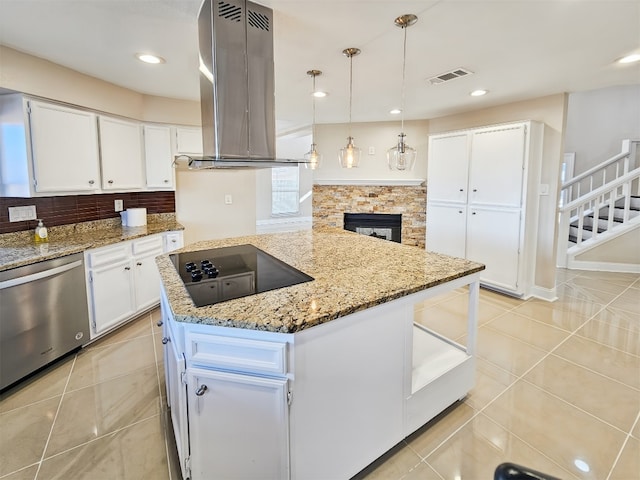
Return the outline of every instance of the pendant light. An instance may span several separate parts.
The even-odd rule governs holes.
[[[305,167],[309,169],[314,170],[318,168],[322,159],[322,155],[317,150],[317,146],[315,142],[315,130],[316,108],[316,76],[321,75],[321,71],[313,69],[306,72],[306,74],[312,77],[312,112],[313,110],[312,119],[312,134],[310,151],[305,154],[304,157],[306,161]]]
[[[389,169],[402,171],[407,170],[412,170],[415,164],[417,155],[417,151],[405,143],[404,122],[405,81],[406,59],[406,29],[417,22],[417,16],[412,14],[405,14],[395,19],[394,24],[403,29],[404,36],[403,47],[402,81],[401,98],[401,132],[398,136],[398,140],[396,145],[387,151],[387,158]]]
[[[354,139],[351,135],[352,111],[352,105],[353,77],[352,72],[353,56],[360,54],[361,50],[357,48],[346,48],[342,53],[350,59],[350,72],[349,77],[350,81],[349,88],[349,133],[346,146],[340,149],[339,156],[340,165],[344,168],[353,168],[358,167],[361,154],[361,150],[353,144]]]

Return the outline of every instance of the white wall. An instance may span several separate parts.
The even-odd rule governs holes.
[[[565,145],[564,152],[575,152],[575,175],[583,172],[620,152],[622,139],[640,139],[640,84],[636,85],[619,86],[584,92],[573,93],[569,95],[566,128],[564,141]]]
[[[313,178],[316,183],[340,180],[356,183],[360,181],[369,180],[386,181],[419,180],[424,181],[426,177],[426,169],[429,126],[429,120],[405,121],[406,143],[417,150],[418,154],[415,168],[411,171],[390,171],[387,166],[386,151],[396,145],[401,126],[400,121],[390,122],[353,123],[351,127],[354,142],[362,151],[360,167],[349,169],[343,168],[339,165],[338,156],[339,150],[346,145],[349,134],[349,124],[324,124],[316,125],[316,141],[319,152],[323,154],[323,163],[314,173]],[[374,148],[375,154],[368,154],[370,146]]]

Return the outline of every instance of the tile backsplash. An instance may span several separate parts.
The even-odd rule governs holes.
[[[25,198],[0,197],[0,234],[34,229],[37,223],[35,220],[15,222],[9,222],[9,214],[8,207],[36,205],[37,217],[42,219],[47,227],[114,218],[119,218],[119,213],[114,211],[114,200],[123,200],[123,209],[139,207],[147,208],[148,214],[175,212],[175,192],[138,192],[86,195],[77,195]]]

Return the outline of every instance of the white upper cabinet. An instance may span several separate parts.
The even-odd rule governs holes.
[[[149,125],[143,126],[144,138],[144,144],[146,176],[146,187],[151,190],[162,189],[174,189],[174,171],[172,164],[171,130],[169,126]]]
[[[468,166],[469,162],[468,158],[469,152],[468,137],[467,133],[459,133],[451,135],[431,136],[429,140],[429,159],[428,168],[430,176],[439,180],[429,184],[429,197],[431,201],[455,202],[466,203],[467,199]]]
[[[89,112],[32,100],[27,102],[27,111],[29,115],[35,192],[42,193],[48,192],[85,193],[99,190],[100,184],[96,115]]]
[[[99,123],[101,161],[102,171],[102,190],[132,190],[141,189],[145,187],[143,164],[143,152],[142,129],[139,123],[103,116],[99,116]]]
[[[197,155],[203,155],[202,129],[198,127],[183,127],[179,126],[175,127],[176,149],[176,154]]]

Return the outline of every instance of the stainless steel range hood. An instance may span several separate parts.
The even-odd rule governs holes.
[[[200,86],[204,157],[189,157],[188,164],[190,168],[224,168],[251,167],[255,168],[289,165],[305,162],[303,160],[275,159],[275,118],[273,40],[273,10],[246,0],[204,0],[199,13],[198,24],[200,63]]]

